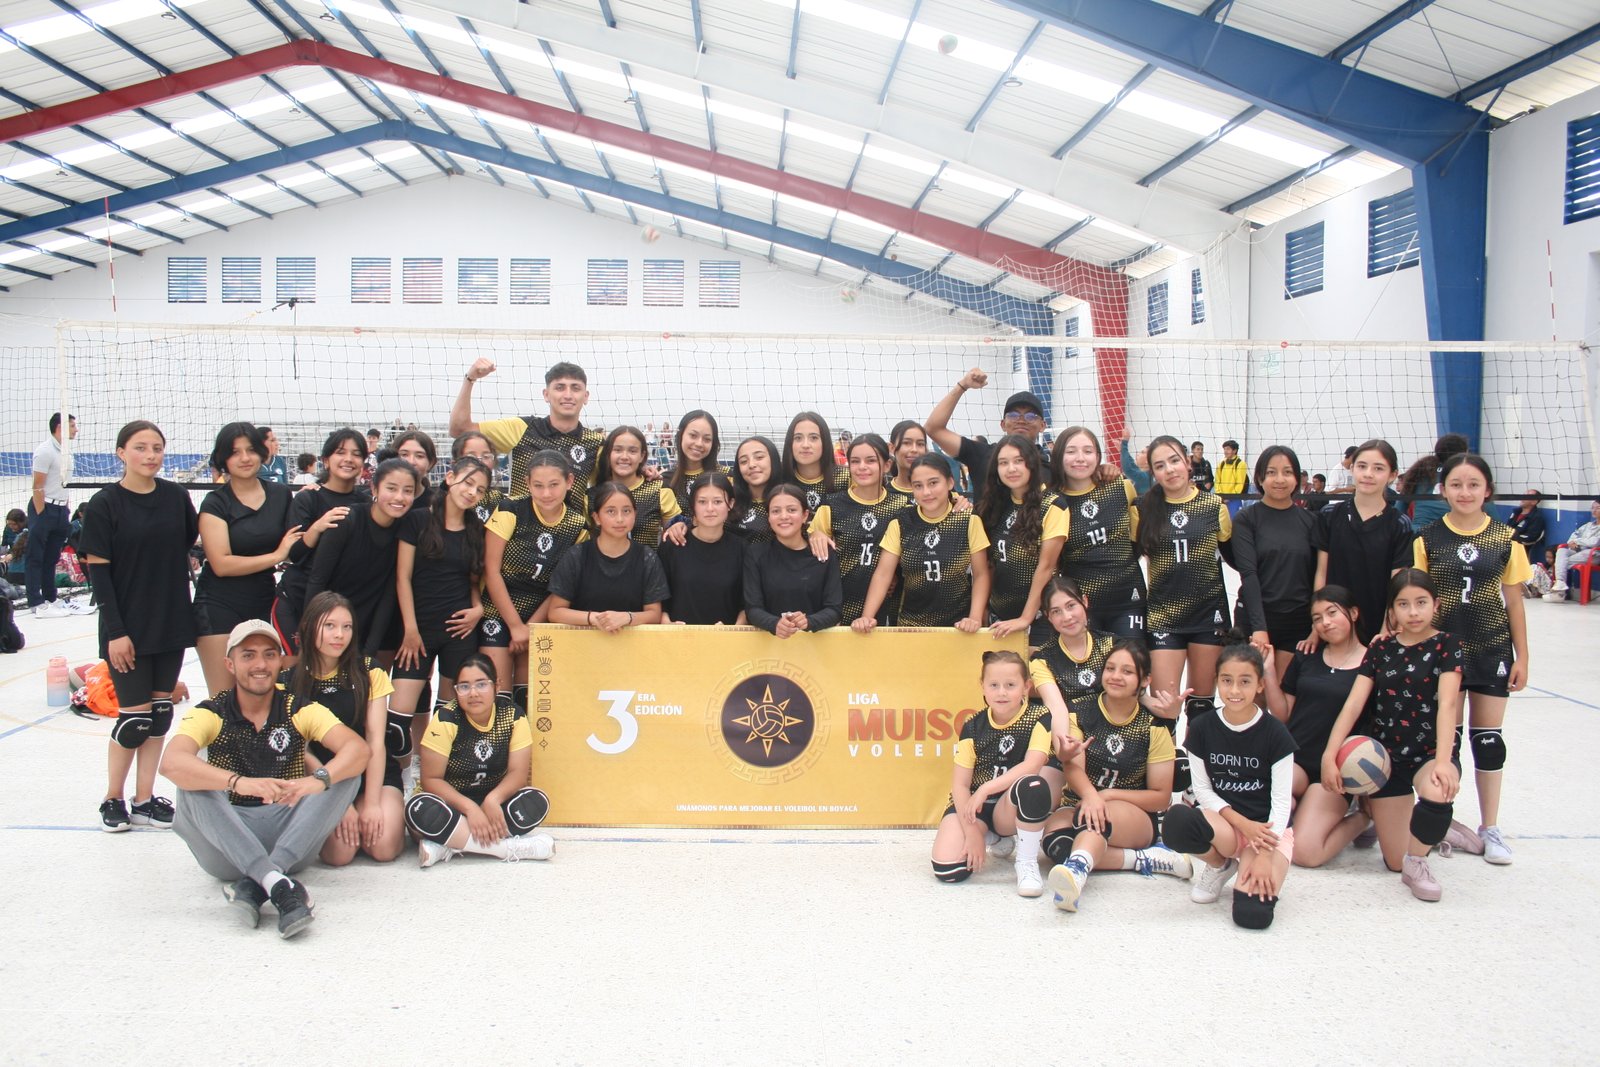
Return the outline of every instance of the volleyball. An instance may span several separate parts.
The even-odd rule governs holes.
[[[939,39],[937,46],[940,53],[944,55],[949,55],[958,47],[959,41],[956,35],[952,34],[946,34]]]
[[[643,242],[648,243],[654,243],[659,240],[661,234],[654,226],[646,226],[641,230],[640,237]]]
[[[1339,749],[1337,758],[1342,784],[1346,793],[1359,796],[1372,794],[1382,789],[1390,777],[1391,767],[1390,756],[1383,745],[1369,736],[1356,735],[1348,738]]]
[[[853,304],[857,298],[857,293],[854,288],[846,286],[840,289],[839,297],[842,302],[848,304]]]

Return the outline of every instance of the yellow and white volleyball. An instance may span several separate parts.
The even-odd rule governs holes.
[[[654,243],[659,240],[661,235],[658,229],[652,226],[645,226],[641,231],[640,236],[641,240],[646,243]]]
[[[937,43],[938,51],[943,55],[950,55],[955,51],[959,44],[959,40],[957,36],[953,34],[947,34],[940,37]]]

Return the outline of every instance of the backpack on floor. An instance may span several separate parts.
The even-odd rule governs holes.
[[[16,625],[14,604],[7,598],[0,596],[0,654],[17,653],[25,647],[25,637]]]

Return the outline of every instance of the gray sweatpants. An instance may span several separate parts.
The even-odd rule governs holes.
[[[173,827],[206,872],[227,882],[247,876],[259,883],[273,870],[289,875],[303,868],[318,852],[353,801],[361,779],[352,778],[334,784],[330,790],[304,798],[291,808],[284,805],[234,806],[224,791],[179,791]]]

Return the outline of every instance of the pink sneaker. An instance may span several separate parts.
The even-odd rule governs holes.
[[[1442,887],[1431,873],[1425,857],[1408,855],[1403,858],[1402,873],[1402,883],[1408,887],[1417,899],[1430,902],[1438,902],[1442,897]]]
[[[1484,855],[1485,845],[1480,835],[1457,821],[1452,820],[1450,827],[1440,845],[1440,856],[1448,858],[1454,851],[1472,855]]]

